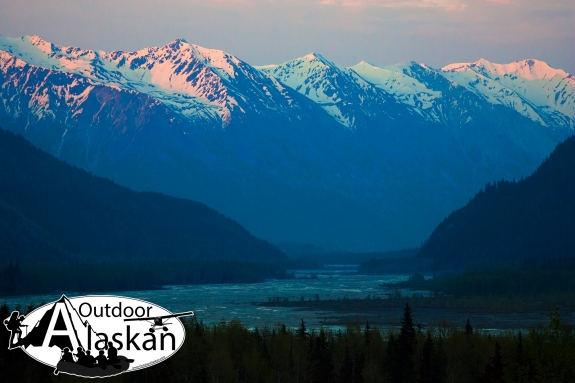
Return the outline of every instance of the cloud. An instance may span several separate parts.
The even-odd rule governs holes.
[[[442,9],[448,11],[464,11],[468,6],[464,0],[319,0],[319,4],[327,5],[349,7],[375,7],[398,8],[433,8]],[[505,0],[492,0],[495,1],[507,1]]]

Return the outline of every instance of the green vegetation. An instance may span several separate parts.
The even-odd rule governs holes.
[[[164,285],[218,283],[260,282],[268,278],[286,278],[286,265],[282,263],[277,264],[231,261],[217,261],[198,260],[194,261],[179,261],[123,263],[73,264],[37,264],[17,265],[9,264],[3,267],[0,282],[0,296],[47,293],[54,291],[95,292],[156,289]]]
[[[303,319],[299,329],[289,329],[282,325],[249,330],[238,321],[208,325],[193,319],[184,321],[187,335],[184,345],[174,356],[156,366],[110,378],[111,382],[319,382],[346,383],[350,382],[419,383],[488,383],[563,383],[572,382],[575,375],[575,332],[572,326],[563,324],[557,312],[551,313],[549,325],[522,332],[503,332],[492,334],[475,330],[462,322],[459,327],[451,325],[423,328],[415,325],[410,307],[405,304],[400,328],[385,331],[370,325],[348,324],[344,331],[308,330]],[[74,382],[86,379],[61,374],[57,377],[52,374],[53,369],[39,363],[18,350],[10,351],[0,346],[0,368],[4,382]],[[0,344],[7,344],[9,333],[4,329],[0,329]],[[0,317],[6,318],[11,310],[4,304],[0,309]]]

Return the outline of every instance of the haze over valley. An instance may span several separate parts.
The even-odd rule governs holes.
[[[136,190],[158,192],[199,201],[237,221],[256,236],[273,243],[310,244],[334,251],[384,251],[419,246],[444,217],[467,202],[487,182],[518,179],[532,173],[558,142],[573,134],[575,123],[575,78],[540,61],[531,59],[498,65],[484,60],[449,65],[439,70],[413,61],[381,68],[365,62],[344,68],[315,52],[279,65],[254,67],[227,52],[200,47],[179,39],[162,46],[131,52],[107,52],[60,46],[35,36],[18,38],[0,37],[0,126],[18,134],[59,159]]]
[[[158,1],[0,0],[0,321],[0,375],[3,382],[59,380],[61,375],[116,376],[121,382],[498,383],[572,383],[575,372],[575,3],[571,0],[232,0]]]

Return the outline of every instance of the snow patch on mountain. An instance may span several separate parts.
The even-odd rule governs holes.
[[[349,68],[365,80],[392,95],[401,103],[412,106],[420,114],[437,121],[437,116],[424,112],[428,109],[434,106],[434,101],[441,97],[441,92],[431,89],[416,79],[407,75],[403,74],[403,71],[381,68],[369,63],[363,61]]]
[[[304,56],[279,65],[259,66],[259,70],[272,76],[281,83],[295,90],[323,108],[337,121],[345,127],[353,129],[359,115],[369,116],[374,113],[365,105],[377,103],[380,107],[386,102],[379,95],[374,86],[368,82],[351,69],[342,67],[328,60],[320,54],[313,52]]]
[[[29,65],[57,71],[71,73],[84,77],[94,84],[100,84],[117,89],[132,90],[152,96],[173,110],[192,120],[203,119],[220,119],[224,126],[230,122],[234,111],[245,114],[248,101],[255,92],[259,101],[264,104],[264,108],[278,110],[288,113],[293,101],[282,86],[275,79],[263,74],[234,56],[219,50],[205,48],[190,44],[180,38],[162,47],[148,48],[133,52],[114,51],[109,53],[54,45],[34,36],[17,39],[0,36],[0,49],[17,57]],[[247,95],[237,94],[245,90],[235,84],[238,82],[250,85]],[[257,114],[261,108],[257,104],[253,106]]]
[[[574,127],[575,113],[575,78],[562,70],[553,68],[544,62],[530,59],[518,61],[507,64],[499,64],[493,63],[481,58],[478,62],[451,64],[441,69],[444,75],[452,80],[484,97],[491,103],[505,105],[514,109],[523,115],[543,124],[563,121],[567,126]]]
[[[224,128],[238,114],[262,115],[271,110],[290,119],[298,119],[301,107],[294,97],[297,92],[322,108],[343,126],[353,129],[361,121],[376,121],[404,114],[417,115],[435,123],[447,123],[449,108],[457,108],[457,104],[447,105],[444,93],[461,86],[490,103],[507,107],[544,126],[564,126],[575,129],[575,78],[560,69],[554,69],[542,61],[524,60],[508,64],[498,64],[482,59],[474,63],[451,64],[441,69],[433,69],[422,63],[410,62],[381,67],[363,62],[349,68],[341,67],[315,52],[282,64],[253,67],[228,53],[191,44],[182,39],[177,39],[163,46],[147,48],[132,52],[115,51],[110,53],[55,45],[35,36],[16,38],[0,36],[0,69],[33,67],[79,76],[92,85],[101,85],[115,89],[143,93],[166,105],[169,109],[192,121],[220,121]],[[33,101],[44,113],[48,113],[49,100],[42,92],[36,92]],[[440,85],[437,76],[449,80],[451,86]],[[77,109],[75,94],[67,98]],[[80,109],[73,111],[73,117],[81,114]]]

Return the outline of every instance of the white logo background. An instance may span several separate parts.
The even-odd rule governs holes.
[[[66,335],[70,337],[75,353],[80,341],[82,348],[92,350],[92,356],[98,356],[98,350],[103,348],[108,341],[112,341],[114,346],[118,349],[118,354],[134,360],[128,371],[149,367],[166,359],[175,353],[183,344],[185,337],[185,328],[178,318],[161,319],[162,325],[154,328],[155,332],[150,332],[154,320],[143,320],[123,321],[127,319],[156,318],[173,314],[167,310],[150,302],[126,297],[97,295],[99,296],[81,296],[50,303],[40,307],[28,314],[22,324],[27,326],[23,338],[31,332],[49,310],[54,306],[54,311],[42,346],[29,346],[23,350],[34,359],[56,368],[61,356],[61,349],[56,346],[48,347],[51,337]],[[59,316],[63,319],[66,329],[55,325]]]

